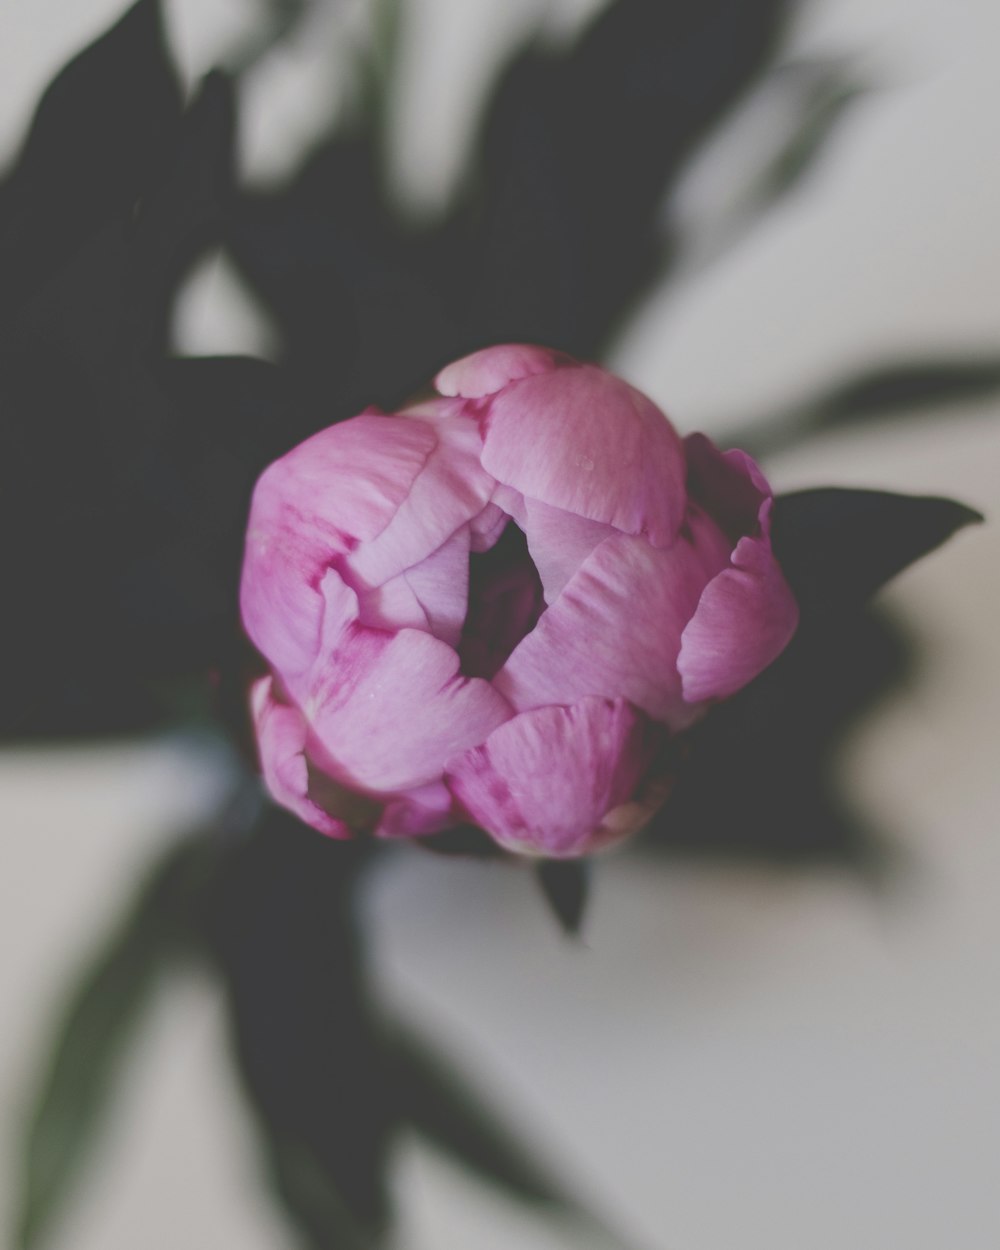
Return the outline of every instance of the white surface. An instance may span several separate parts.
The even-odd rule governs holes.
[[[998,574],[1000,542],[995,524],[967,534],[902,577],[889,593],[929,645],[921,681],[867,727],[844,762],[854,796],[897,845],[906,870],[880,895],[833,872],[778,873],[721,866],[648,871],[620,857],[602,865],[584,950],[561,943],[520,874],[402,853],[371,896],[382,984],[455,1051],[604,1213],[654,1250],[994,1250],[1000,1242],[1000,1205],[994,1177],[1000,1144],[1000,842]],[[618,364],[690,429],[784,402],[898,349],[995,347],[1000,337],[1000,253],[994,245],[1000,184],[989,158],[1000,96],[994,65],[1000,14],[993,0],[926,0],[825,0],[802,25],[802,48],[861,49],[888,85],[856,107],[814,179],[735,250],[666,299],[654,298],[617,353]],[[0,809],[7,834],[0,940],[0,1103],[5,1133],[0,1200],[10,1196],[13,1132],[58,991],[143,864],[188,816],[177,795],[207,796],[212,782],[192,755],[171,746],[8,754],[0,758]],[[182,987],[160,1008],[127,1080],[124,1110],[53,1250],[284,1249],[289,1244],[261,1191],[248,1132],[228,1073],[217,1007],[204,986]],[[953,494],[996,515],[1000,434],[995,411],[962,411],[949,423],[900,424],[826,439],[769,466],[778,488],[831,482]],[[406,1250],[559,1245],[483,1193],[466,1191],[445,1166],[409,1148],[399,1167]],[[3,15],[6,71],[0,84],[0,149],[10,150],[37,85],[119,6],[99,0],[33,0]],[[250,7],[206,0],[170,11],[189,78],[205,67],[205,46],[237,47]],[[441,159],[462,124],[445,101],[466,62],[452,49],[434,81],[411,88],[436,120],[422,165]],[[488,0],[460,0],[464,38],[485,48]],[[428,23],[410,36],[433,53],[448,4],[422,0]],[[532,16],[524,0],[504,19],[511,28]]]

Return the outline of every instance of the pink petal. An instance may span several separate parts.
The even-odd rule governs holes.
[[[379,586],[357,592],[358,608],[357,618],[363,625],[395,632],[403,628],[414,628],[426,631],[457,648],[466,614],[469,577],[469,526],[464,526],[438,549],[416,565]]]
[[[379,585],[418,564],[440,548],[455,533],[484,510],[497,484],[480,466],[482,444],[478,424],[467,416],[440,419],[431,424],[414,417],[406,418],[406,423],[430,431],[434,440],[433,450],[391,520],[377,537],[357,547],[344,562],[344,570],[357,589],[364,589]]]
[[[688,467],[687,487],[690,497],[706,510],[730,537],[734,546],[741,536],[757,532],[761,523],[761,504],[772,497],[771,488],[756,462],[745,452],[738,450],[722,451],[704,434],[691,434],[683,441]]]
[[[273,682],[269,676],[256,681],[251,690],[251,708],[254,721],[262,771],[267,788],[275,801],[290,810],[306,823],[326,835],[337,838],[348,838],[351,832],[346,824],[330,815],[308,796],[309,773],[305,752],[308,729],[304,718],[297,708],[276,701],[273,694]]]
[[[509,382],[549,371],[569,359],[560,354],[538,346],[518,344],[509,344],[482,349],[446,366],[435,378],[435,387],[442,395],[478,398],[495,393]]]
[[[394,632],[402,628],[414,628],[432,632],[428,617],[404,573],[392,578],[383,585],[357,593],[359,622],[366,626]]]
[[[510,851],[554,857],[573,857],[596,849],[624,829],[619,821],[609,828],[604,819],[632,798],[650,762],[655,741],[645,718],[621,698],[613,701],[590,698],[568,707],[546,707],[519,715],[494,731],[486,741],[450,763],[446,779],[454,796],[471,818]]]
[[[498,541],[508,522],[509,516],[497,503],[490,501],[479,514],[470,521],[471,547],[472,552],[481,553],[487,551]]]
[[[705,589],[693,617],[683,632],[678,664],[684,697],[689,704],[726,697],[738,691],[778,657],[792,638],[798,623],[798,607],[765,537],[743,537],[734,550],[731,567],[718,574]],[[761,509],[770,511],[770,500]]]
[[[452,795],[443,782],[437,782],[405,792],[391,799],[386,805],[381,818],[375,830],[376,836],[388,838],[425,836],[446,829],[455,823]]]
[[[544,589],[546,603],[551,605],[591,552],[605,539],[617,533],[613,527],[539,502],[530,498],[525,501],[524,529],[531,557],[537,569]]]
[[[457,649],[466,615],[469,581],[470,532],[468,526],[463,526],[433,553],[401,575],[415,595],[426,616],[430,633]]]
[[[735,543],[729,567],[720,572],[705,588],[693,617],[684,630],[678,662],[684,698],[689,704],[724,698],[738,691],[778,657],[796,630],[799,610],[770,547],[771,487],[755,462],[742,451],[722,452],[703,435],[693,435],[686,440],[691,495],[705,507]]]
[[[643,539],[616,534],[596,547],[527,637],[516,648],[493,682],[519,712],[551,703],[571,703],[588,696],[623,697],[659,721],[679,730],[695,718],[683,701],[676,665],[682,632],[694,612],[705,584],[728,563],[729,545],[715,525],[699,514],[693,514],[677,542],[670,549],[654,548]]]
[[[606,372],[590,365],[559,369],[511,383],[490,400],[484,422],[483,467],[500,482],[531,498],[631,534],[644,534],[657,546],[669,545],[678,531],[685,506],[685,462],[679,437],[661,411],[642,394]]]
[[[250,511],[241,586],[241,609],[248,636],[284,677],[303,672],[317,653],[322,604],[318,591],[320,578],[333,559],[382,532],[407,495],[437,442],[432,428],[425,423],[366,413],[318,433],[272,464],[258,480]]]
[[[298,698],[315,737],[310,750],[317,765],[344,784],[380,795],[438,781],[448,758],[480,742],[512,714],[508,703],[486,681],[459,676],[457,654],[448,646],[425,632],[406,628],[395,634],[365,627],[356,620],[323,639],[321,654],[310,673],[308,693]],[[335,599],[342,593],[332,572],[324,581],[323,591]],[[336,623],[343,616],[338,608],[329,614]]]

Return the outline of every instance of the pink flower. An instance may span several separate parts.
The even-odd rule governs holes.
[[[702,435],[681,439],[652,401],[609,373],[539,347],[499,345],[455,362],[436,378],[437,396],[390,416],[373,409],[315,435],[266,469],[255,490],[248,529],[241,597],[244,624],[271,669],[253,688],[252,703],[264,777],[272,796],[322,832],[339,838],[364,827],[382,836],[416,836],[472,821],[509,850],[554,857],[579,856],[638,829],[663,801],[669,785],[664,744],[774,661],[794,633],[798,611],[769,545],[770,488],[753,461],[740,451],[721,453]]]

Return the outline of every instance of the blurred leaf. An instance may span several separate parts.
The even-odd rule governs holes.
[[[296,438],[373,403],[392,408],[423,385],[445,361],[482,344],[510,339],[547,342],[585,356],[595,356],[627,309],[659,274],[662,250],[660,203],[698,142],[766,64],[793,0],[617,0],[569,51],[556,53],[529,46],[511,63],[486,109],[475,176],[450,217],[430,228],[399,219],[386,193],[373,127],[335,135],[319,148],[285,189],[242,197],[229,243],[238,264],[280,329],[302,426]]]
[[[772,536],[775,550],[802,610],[799,629],[784,653],[745,689],[716,708],[685,739],[686,756],[671,798],[643,844],[701,854],[738,853],[795,861],[815,859],[840,861],[868,871],[884,867],[881,851],[869,829],[841,793],[837,771],[838,752],[849,730],[907,675],[912,665],[912,645],[896,626],[866,609],[864,601],[891,577],[980,516],[962,505],[947,499],[909,497],[874,491],[824,489],[779,496],[775,501]]]
[[[866,89],[850,72],[850,66],[837,60],[798,62],[783,67],[781,77],[790,81],[795,93],[796,128],[763,172],[758,184],[756,198],[764,208],[797,185],[813,168],[848,109]]]
[[[476,336],[472,346],[511,338],[546,342],[579,355],[595,356],[626,309],[661,271],[660,204],[695,147],[764,66],[771,55],[791,4],[784,0],[683,0],[672,3],[619,0],[600,14],[569,54],[541,53],[530,47],[512,62],[489,106],[480,147],[482,158],[478,192],[466,212],[468,241],[468,257],[443,276],[454,281],[461,306],[460,323]]]
[[[5,277],[0,298],[9,307],[62,263],[96,228],[109,219],[128,216],[140,191],[154,182],[176,141],[181,111],[179,87],[164,44],[160,7],[156,0],[139,0],[110,31],[68,63],[43,94],[17,165],[0,191],[0,271]]]
[[[421,1134],[461,1164],[494,1185],[502,1187],[520,1201],[572,1211],[572,1204],[531,1156],[532,1152],[503,1128],[495,1115],[456,1073],[452,1064],[446,1064],[411,1032],[397,1025],[392,1032],[392,1059],[401,1115]]]
[[[955,501],[941,498],[907,496],[878,491],[827,488],[782,495],[775,499],[772,537],[774,550],[804,614],[840,614],[853,609],[913,561],[933,550],[963,526],[983,520],[979,513]]]
[[[124,1058],[152,995],[186,940],[186,910],[193,890],[205,871],[206,843],[193,837],[175,846],[154,870],[126,919],[94,961],[70,999],[27,1130],[19,1207],[17,1244],[24,1250],[43,1244],[74,1186],[107,1115]]]
[[[579,934],[589,896],[591,876],[591,866],[587,860],[544,860],[538,864],[536,871],[537,879],[545,899],[563,930],[569,936],[575,937]]]
[[[226,992],[237,1059],[279,1196],[307,1245],[317,1250],[377,1246],[389,1219],[385,1172],[389,1142],[395,1121],[384,1056],[371,1013],[354,914],[354,891],[363,856],[357,846],[331,842],[279,811],[269,808],[252,837],[236,846],[205,901],[201,922]]]
[[[601,1236],[608,1245],[625,1248],[630,1243],[608,1228],[602,1220],[545,1173],[546,1169],[535,1159],[532,1148],[505,1129],[501,1118],[470,1088],[451,1063],[443,1062],[424,1042],[407,1029],[396,1024],[392,1032],[393,1076],[402,1117],[422,1136],[464,1168],[523,1203],[542,1208],[551,1217],[560,1217]]]
[[[704,857],[732,856],[793,865],[808,863],[836,864],[877,879],[890,862],[879,838],[843,789],[838,767],[842,745],[851,730],[909,676],[913,665],[912,644],[893,622],[871,611],[807,615],[785,653],[746,688],[718,706],[685,737],[685,757],[670,799],[636,848]]]
[[[247,503],[254,478],[279,446],[289,410],[273,369],[255,362],[171,362],[164,360],[171,294],[202,247],[221,232],[231,180],[232,102],[229,82],[212,74],[189,111],[161,182],[140,196],[128,222],[110,220],[83,242],[22,309],[14,332],[0,340],[0,397],[6,417],[0,431],[0,530],[9,609],[3,620],[4,648],[19,657],[0,719],[2,734],[72,733],[143,728],[163,717],[152,683],[216,666],[236,633],[235,591]],[[62,622],[65,602],[74,602],[74,628],[69,637]]]
[[[974,358],[966,360],[942,360],[898,365],[876,369],[838,388],[805,409],[823,426],[899,412],[909,412],[916,408],[974,401],[996,393],[1000,386],[1000,360]]]
[[[794,445],[820,431],[890,417],[912,418],[920,411],[966,403],[974,404],[997,395],[1000,390],[1000,361],[990,356],[905,362],[876,367],[814,399],[799,402],[788,410],[756,421],[742,422],[729,439],[752,447],[756,455],[768,454]]]

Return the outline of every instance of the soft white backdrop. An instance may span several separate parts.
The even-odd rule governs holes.
[[[584,947],[564,944],[518,873],[403,853],[372,890],[370,910],[382,985],[453,1052],[606,1216],[652,1250],[942,1250],[994,1250],[1000,1240],[996,1163],[1000,1148],[1000,778],[995,764],[1000,716],[1000,540],[995,524],[968,533],[897,580],[885,598],[910,616],[928,655],[918,683],[866,725],[842,764],[858,806],[887,831],[905,868],[881,893],[831,870],[781,873],[735,866],[681,866],[652,874],[621,858],[602,863]],[[1000,11],[992,0],[817,0],[794,37],[802,53],[855,53],[877,87],[852,109],[813,178],[732,250],[649,302],[616,349],[615,364],[689,428],[728,428],[733,414],[783,405],[854,368],[903,351],[995,349],[1000,345],[1000,182],[992,156],[1000,98]],[[60,987],[153,854],[219,790],[217,763],[195,742],[0,754],[0,808],[6,851],[0,886],[0,1149],[0,1219],[11,1197],[15,1133]],[[162,1002],[126,1075],[124,1105],[53,1250],[175,1250],[188,1247],[290,1250],[291,1240],[263,1196],[253,1146],[226,1058],[220,1011],[208,986],[192,982]],[[541,16],[541,0],[413,0],[398,113],[397,192],[433,213],[455,173],[454,149],[471,135],[469,94],[500,48]],[[832,482],[951,494],[996,515],[1000,438],[996,407],[985,405],[936,420],[829,435],[767,465],[778,489]],[[243,95],[245,169],[257,179],[280,175],[342,87],[321,70],[346,29],[321,6],[302,39],[260,63]],[[398,1166],[404,1250],[581,1245],[578,1233],[557,1239],[485,1191],[469,1190],[441,1160],[410,1146]],[[58,64],[119,12],[117,0],[20,0],[0,17],[6,65],[0,79],[0,157],[13,151],[39,88]],[[177,337],[186,350],[268,349],[269,328],[246,306],[230,274],[210,261],[179,303]],[[259,10],[237,0],[167,0],[171,35],[189,81],[244,42]],[[697,226],[711,190],[742,146],[735,131],[691,172],[684,219]],[[548,5],[549,29],[564,34],[594,3]],[[363,14],[355,4],[346,28],[360,38]]]

